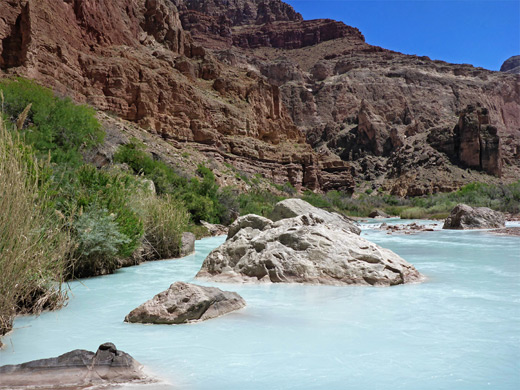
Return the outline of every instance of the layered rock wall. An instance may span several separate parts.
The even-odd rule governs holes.
[[[6,73],[29,77],[55,89],[57,93],[73,97],[76,101],[88,103],[101,110],[111,112],[169,140],[192,144],[204,150],[204,144],[215,154],[232,163],[239,158],[245,171],[254,171],[259,163],[266,167],[262,174],[275,177],[278,183],[290,182],[297,187],[320,188],[319,167],[316,155],[305,143],[305,137],[295,125],[284,107],[279,89],[254,72],[224,64],[201,46],[193,43],[189,35],[183,29],[176,6],[170,0],[101,0],[37,1],[20,0],[6,2],[0,22],[0,67]],[[302,19],[297,14],[280,5],[275,17]],[[263,12],[255,11],[255,20],[264,19],[275,11],[266,8]]]

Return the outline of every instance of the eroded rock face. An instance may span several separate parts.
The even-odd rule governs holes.
[[[464,204],[459,204],[451,211],[450,215],[446,220],[443,226],[443,229],[480,229],[505,228],[505,218],[503,214],[488,208],[480,207],[473,208]]]
[[[490,125],[488,110],[484,108],[479,109],[469,106],[460,114],[458,125],[454,128],[455,138],[455,149],[458,158],[461,163],[470,168],[483,170],[489,173],[500,177],[502,173],[502,159],[500,143],[500,138],[496,127]]]
[[[260,174],[278,184],[289,182],[298,189],[353,191],[357,185],[373,185],[404,197],[454,189],[473,181],[499,182],[492,175],[501,175],[501,181],[514,181],[520,174],[520,80],[517,75],[431,60],[426,57],[409,56],[369,45],[358,30],[332,20],[304,20],[291,6],[279,0],[94,0],[40,1],[14,0],[3,2],[0,23],[0,73],[25,75],[53,88],[59,93],[118,115],[182,148],[188,145],[202,152],[210,159],[225,161],[246,174]],[[469,104],[488,108],[489,126],[496,128],[496,136],[483,137],[482,161],[477,172],[465,173],[468,166],[450,155],[455,146],[453,129],[457,123],[457,117]]]
[[[84,350],[76,350],[63,354],[58,357],[33,361],[17,365],[8,365],[0,367],[0,389],[11,389],[46,388],[50,389],[65,388],[81,388],[94,385],[101,386],[113,385],[136,381],[144,381],[146,377],[142,370],[142,366],[128,354],[118,350],[113,343],[103,343],[95,353]]]
[[[311,213],[319,218],[332,227],[336,227],[358,235],[361,233],[361,229],[351,220],[346,217],[334,212],[330,212],[313,206],[307,202],[301,199],[294,198],[284,200],[276,204],[270,216],[271,220],[275,222],[288,218],[291,218]],[[262,230],[263,226],[259,225],[251,227]],[[244,217],[240,223],[245,223],[248,219]],[[235,230],[238,227],[240,231],[239,225],[233,225]],[[265,219],[264,226],[266,226],[268,219]]]
[[[197,322],[215,318],[236,310],[243,308],[246,304],[242,297],[234,292],[223,291],[214,287],[207,287],[181,282],[174,282],[169,289],[158,294],[153,298],[132,311],[125,317],[125,322],[140,323],[165,324],[179,324]]]
[[[499,176],[499,164],[489,164],[490,168],[476,168],[469,176],[466,172],[467,165],[451,155],[455,146],[453,129],[457,124],[457,117],[469,104],[489,108],[489,125],[496,129],[501,142],[497,146],[491,138],[483,159],[496,160],[496,149],[503,155],[502,180],[513,181],[520,173],[520,80],[515,76],[474,67],[431,60],[427,57],[409,56],[368,45],[360,33],[343,27],[339,23],[325,20],[305,21],[299,19],[274,19],[268,24],[263,24],[254,19],[235,21],[229,19],[226,38],[211,48],[230,63],[247,67],[254,67],[271,82],[280,87],[282,99],[296,125],[306,134],[308,142],[319,152],[319,167],[342,160],[349,165],[349,178],[359,184],[368,181],[392,193],[412,196],[451,190],[473,181],[497,182],[493,176]],[[322,189],[352,189],[352,184],[339,188],[338,182],[348,182],[342,176],[345,171],[329,171],[325,174],[322,168],[319,182]],[[197,42],[211,41],[214,36],[209,28],[202,33],[193,34]],[[254,15],[257,11],[259,2],[247,2]],[[218,10],[212,10],[217,16],[225,13],[225,6],[219,3]],[[322,27],[336,32],[323,39]],[[430,132],[445,133],[438,137],[428,137]],[[246,1],[229,2],[231,8]],[[187,8],[193,8],[193,2],[185,1]]]
[[[98,109],[115,113],[125,120],[133,121],[144,129],[172,141],[192,145],[212,158],[224,159],[243,171],[259,172],[281,184],[291,181],[298,187],[318,188],[320,184],[315,174],[320,171],[315,153],[306,145],[304,136],[294,124],[283,105],[279,89],[254,72],[222,63],[206,49],[194,43],[182,27],[178,10],[170,0],[80,0],[62,1],[46,0],[38,1],[16,0],[2,5],[2,17],[0,21],[0,72],[23,75],[55,89],[57,93],[70,96],[76,101],[89,103]],[[275,13],[276,7],[254,13],[261,19],[271,14],[291,16],[290,6],[280,6]]]
[[[235,231],[235,227],[241,227],[218,248],[211,252],[205,260],[196,277],[225,282],[273,282],[342,285],[351,284],[387,286],[421,281],[422,276],[415,268],[393,252],[370,242],[351,232],[326,223],[322,218],[311,213],[274,222],[252,215],[241,217],[233,224],[231,231]]]

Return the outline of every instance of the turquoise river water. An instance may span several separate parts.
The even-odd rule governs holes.
[[[196,254],[181,259],[146,263],[117,271],[114,275],[92,278],[71,283],[70,301],[64,309],[33,316],[16,318],[14,331],[3,340],[7,347],[0,351],[0,366],[55,356],[77,348],[96,350],[99,344],[110,341],[142,363],[164,382],[151,385],[128,385],[128,389],[256,390],[287,389],[352,389],[469,390],[490,389],[497,390],[520,389],[520,238],[494,235],[484,231],[432,231],[413,235],[389,234],[374,228],[377,224],[363,224],[363,236],[394,251],[413,264],[428,278],[425,283],[385,288],[363,287],[340,287],[284,284],[262,285],[201,283],[239,292],[247,302],[247,308],[220,318],[189,325],[145,325],[124,323],[123,319],[128,312],[178,280],[191,282],[207,254],[224,241],[223,236],[196,241]]]

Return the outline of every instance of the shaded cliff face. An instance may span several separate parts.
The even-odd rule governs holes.
[[[189,35],[183,29],[176,6],[170,0],[47,0],[37,1],[19,0],[3,2],[0,23],[0,69],[7,74],[20,74],[34,79],[80,102],[86,102],[101,110],[113,113],[167,139],[179,147],[188,144],[206,152],[209,157],[231,162],[243,171],[260,173],[279,184],[289,181],[297,187],[322,188],[322,182],[329,182],[327,171],[321,179],[315,153],[305,142],[305,137],[295,125],[283,105],[279,88],[267,82],[265,78],[243,67],[235,67],[224,64],[199,45],[193,43]],[[348,176],[348,189],[354,184]]]

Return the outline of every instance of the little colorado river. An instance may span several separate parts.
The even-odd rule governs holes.
[[[417,268],[427,279],[422,283],[389,287],[282,284],[224,284],[193,279],[208,253],[225,241],[225,236],[197,240],[195,253],[185,258],[153,262],[118,270],[115,274],[70,282],[69,303],[63,309],[38,316],[17,317],[13,332],[3,338],[5,346],[0,352],[0,366],[56,356],[74,349],[96,350],[100,344],[109,341],[138,360],[160,382],[146,385],[126,385],[121,388],[147,390],[186,389],[201,390],[336,389],[477,390],[482,389],[505,390],[520,388],[520,237],[501,236],[485,231],[444,231],[437,225],[435,230],[409,234],[388,232],[377,228],[382,221],[392,224],[415,222],[388,219],[361,224],[363,237],[395,252]],[[132,310],[176,281],[184,281],[238,292],[248,302],[245,308],[222,317],[199,323],[183,325],[148,325],[124,323],[124,318]],[[433,221],[414,221],[423,224]]]

